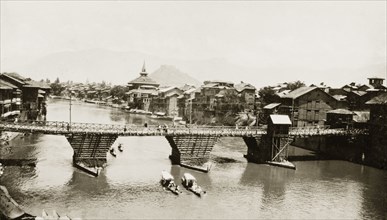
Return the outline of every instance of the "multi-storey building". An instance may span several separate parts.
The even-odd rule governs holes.
[[[252,111],[255,110],[256,89],[256,88],[250,84],[242,82],[240,84],[236,84],[235,87],[236,91],[237,91],[240,97],[241,104],[242,104],[244,109],[248,111]]]
[[[387,93],[383,93],[366,102],[370,107],[369,133],[370,135],[370,145],[366,147],[365,157],[365,161],[375,166],[383,169],[387,169],[387,108]]]
[[[177,116],[179,112],[178,101],[178,97],[183,94],[182,90],[176,87],[168,87],[166,88],[160,88],[158,91],[158,95],[152,98],[150,110],[154,112],[159,112],[164,114],[168,116]]]
[[[200,88],[187,90],[182,95],[178,96],[179,115],[189,122],[191,119],[199,123],[217,123],[228,117],[233,118],[237,112],[246,111],[252,111],[255,109],[256,91],[255,87],[246,83],[242,83],[234,86],[234,83],[225,81],[213,80],[215,81],[205,81],[203,85]]]
[[[0,103],[1,119],[5,119],[10,117],[14,115],[14,111],[16,111],[17,116],[20,112],[18,106],[20,105],[20,101],[19,100],[19,105],[15,105],[17,100],[15,97],[14,93],[14,89],[17,89],[17,87],[2,80],[0,80]]]
[[[128,106],[133,109],[139,109],[147,111],[149,111],[150,104],[152,99],[157,96],[158,93],[157,90],[160,84],[158,83],[148,76],[148,73],[146,72],[145,63],[144,64],[142,70],[139,77],[129,82],[128,85],[129,90],[126,94],[128,95]]]
[[[305,126],[320,125],[324,125],[326,118],[326,112],[333,109],[337,108],[337,100],[327,93],[323,91],[317,87],[301,87],[289,93],[281,98],[281,102],[282,104],[280,109],[281,113],[289,114],[293,124],[293,126],[299,126],[297,127]]]
[[[5,73],[0,75],[0,79],[7,83],[17,87],[13,92],[14,96],[11,98],[14,102],[15,111],[20,110],[20,116],[19,116],[21,120],[36,120],[40,118],[40,116],[44,116],[47,114],[46,103],[46,99],[49,92],[51,88],[44,83],[37,82],[23,77],[17,74],[9,74]]]
[[[383,85],[384,79],[385,78],[377,77],[370,77],[372,78],[368,78],[369,82],[369,85],[365,84],[359,87],[358,90],[362,91],[379,90],[387,90],[387,87]]]

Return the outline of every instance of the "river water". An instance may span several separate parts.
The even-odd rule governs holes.
[[[298,170],[293,170],[260,164],[247,163],[243,156],[247,152],[247,148],[241,138],[222,138],[214,147],[211,157],[214,165],[209,173],[202,173],[172,165],[168,157],[172,150],[164,137],[120,137],[114,144],[123,143],[124,151],[113,158],[108,154],[108,164],[99,177],[92,177],[72,167],[72,149],[64,136],[44,135],[19,136],[7,146],[3,146],[1,158],[26,159],[37,159],[36,167],[26,166],[7,166],[0,178],[1,184],[6,186],[13,197],[24,209],[32,214],[40,215],[43,208],[50,212],[53,208],[61,214],[65,213],[72,217],[80,217],[84,219],[255,219],[281,218],[286,219],[387,219],[387,172],[382,170],[342,161],[304,161],[294,162]],[[157,124],[166,122],[152,120],[146,116],[130,115],[120,110],[83,103],[74,103],[72,107],[72,122],[115,123]],[[199,183],[208,193],[204,197],[200,198],[182,188],[184,192],[178,196],[162,189],[159,182],[162,170],[170,171],[179,184],[184,172],[189,172],[197,178]],[[67,101],[51,101],[48,106],[47,120],[69,121],[69,106]]]

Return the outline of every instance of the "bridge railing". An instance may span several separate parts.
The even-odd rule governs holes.
[[[108,124],[86,123],[73,123],[69,124],[68,122],[60,121],[25,121],[16,123],[2,122],[0,124],[2,127],[14,130],[31,131],[31,132],[36,131],[47,133],[87,133],[91,132],[96,133],[117,133],[123,135],[161,135],[172,134],[180,135],[184,134],[207,135],[216,135],[239,136],[246,136],[260,134],[265,134],[266,130],[260,127],[251,127],[243,126],[245,127],[225,126],[203,126],[195,125],[185,126],[181,125],[175,126],[170,126],[148,125],[146,126],[130,124]]]
[[[304,136],[325,135],[351,135],[364,134],[368,134],[368,130],[366,129],[343,128],[330,128],[330,126],[314,126],[312,127],[293,127],[289,130],[289,134],[293,136]]]
[[[114,133],[122,135],[165,135],[169,134],[182,135],[187,135],[191,134],[198,135],[238,136],[246,136],[266,134],[266,129],[262,127],[251,127],[245,126],[241,127],[231,126],[204,126],[196,125],[184,126],[180,125],[176,126],[166,126],[150,125],[146,126],[130,124],[108,124],[86,123],[71,123],[60,121],[29,121],[13,123],[2,121],[4,122],[0,122],[0,127],[16,131],[32,132],[55,133]],[[290,135],[295,136],[333,135],[363,134],[367,134],[367,130],[363,129],[333,129],[328,126],[316,126],[312,127],[292,127],[289,132]]]

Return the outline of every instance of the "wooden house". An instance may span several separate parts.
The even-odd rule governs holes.
[[[317,87],[301,87],[281,97],[281,102],[282,104],[280,108],[279,113],[289,114],[292,121],[293,125],[298,127],[307,126],[324,125],[326,118],[326,112],[333,109],[337,108],[337,100],[327,93]]]

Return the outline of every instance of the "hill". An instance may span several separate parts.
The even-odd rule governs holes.
[[[197,86],[201,86],[201,82],[187,74],[181,71],[174,66],[170,65],[161,65],[160,67],[151,74],[150,73],[150,77],[158,82],[162,86],[176,86],[180,87],[186,84]]]

